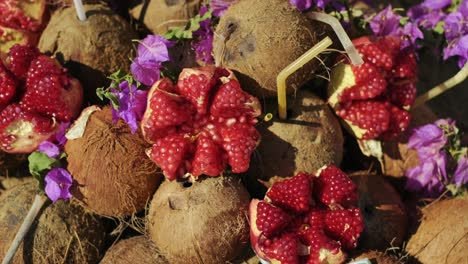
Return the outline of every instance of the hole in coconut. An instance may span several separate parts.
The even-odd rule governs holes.
[[[165,0],[166,5],[169,6],[173,6],[178,4],[179,2],[179,0]]]
[[[183,185],[184,188],[188,188],[192,186],[192,183],[190,182],[184,182]]]

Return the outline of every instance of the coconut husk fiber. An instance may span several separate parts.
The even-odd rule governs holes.
[[[85,99],[94,103],[100,102],[96,94],[96,88],[101,87],[107,87],[110,82],[106,77],[117,70],[128,71],[131,63],[130,58],[134,57],[132,39],[137,39],[137,35],[125,20],[113,12],[110,8],[103,4],[85,4],[84,7],[87,16],[87,20],[83,22],[78,19],[76,13],[74,6],[58,10],[52,15],[49,23],[42,34],[38,47],[41,52],[55,56],[61,64],[68,69],[73,76],[79,79],[83,86],[84,90]]]
[[[100,218],[87,212],[78,204],[68,201],[59,200],[55,203],[48,202],[43,206],[19,248],[12,262],[14,264],[32,263],[37,264],[74,263],[97,263],[104,253],[107,236],[107,228]],[[0,259],[3,259],[14,238],[29,210],[38,191],[37,182],[28,182],[14,187],[8,190],[0,196]]]
[[[170,263],[159,253],[159,249],[157,249],[156,245],[146,237],[141,235],[141,236],[132,237],[118,242],[107,251],[105,257],[101,260],[100,264],[126,264],[130,263],[147,264],[166,264]]]
[[[276,78],[278,73],[312,47],[320,40],[324,38],[327,32],[323,24],[315,21],[309,21],[294,7],[284,0],[242,0],[233,4],[220,19],[214,35],[214,45],[213,52],[217,65],[234,70],[242,86],[249,92],[258,97],[272,97],[276,95]],[[313,73],[319,64],[319,60],[313,60],[287,78],[287,93],[291,93],[313,77]]]
[[[64,147],[68,157],[68,169],[74,179],[74,184],[71,189],[72,195],[88,209],[102,215],[117,217],[128,216],[143,209],[157,188],[162,178],[155,164],[146,156],[145,150],[151,146],[144,141],[139,129],[135,134],[131,134],[130,127],[120,119],[117,123],[113,122],[110,107],[106,107],[101,110],[92,113],[87,123],[83,136],[76,139],[68,140]]]
[[[465,194],[465,197],[448,199],[434,202],[421,210],[423,214],[420,225],[415,233],[409,240],[406,249],[408,253],[422,263],[441,263],[448,264],[453,263],[455,264],[468,263],[468,256],[467,252],[468,246],[468,198]]]

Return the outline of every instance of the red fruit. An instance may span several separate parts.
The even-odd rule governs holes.
[[[325,216],[325,232],[335,239],[339,240],[344,249],[351,249],[357,247],[357,242],[361,233],[364,229],[364,225],[360,210],[357,208],[352,208],[350,209],[340,209],[327,212]]]
[[[308,214],[306,220],[310,227],[316,229],[323,229],[324,225],[324,218],[326,213],[326,209],[319,209],[313,208]]]
[[[274,263],[289,264],[299,264],[298,249],[298,240],[297,235],[293,234],[285,234],[276,238],[272,241],[265,244],[263,248],[267,258],[266,259]]]
[[[381,136],[384,140],[386,139],[390,139],[394,138],[404,131],[409,127],[410,121],[410,116],[409,112],[406,111],[399,108],[395,106],[391,106],[390,113],[390,126],[387,131],[384,132]]]
[[[176,94],[171,93],[175,88],[170,79],[165,78],[155,83],[149,93],[147,110],[144,114],[142,124],[142,130],[146,140],[153,143],[158,139],[167,135],[165,131],[169,130],[173,127],[180,125],[189,120],[192,116],[195,110],[184,98]],[[154,133],[154,129],[159,129],[160,133]]]
[[[0,110],[2,110],[12,99],[15,95],[17,82],[13,75],[0,63]]]
[[[149,157],[162,169],[165,176],[168,180],[173,180],[184,175],[186,169],[186,165],[184,161],[186,160],[187,156],[190,156],[191,148],[191,142],[186,138],[182,135],[174,134],[157,140],[153,146],[150,153],[149,152]]]
[[[228,153],[228,162],[232,169],[233,173],[239,173],[247,171],[249,167],[250,161],[250,156],[257,146],[260,140],[260,136],[257,130],[250,124],[237,122],[231,125],[221,128],[221,134],[223,138],[223,146],[224,150]]]
[[[42,141],[47,140],[55,134],[59,127],[59,124],[54,122],[52,119],[38,115],[34,113],[28,112],[21,108],[21,106],[16,103],[12,103],[0,112],[0,147],[3,151],[11,153],[29,153],[35,150]]]
[[[319,171],[320,172],[318,176],[315,181],[314,192],[318,200],[319,200],[326,205],[332,205],[336,204],[347,205],[352,204],[357,201],[357,187],[344,172],[334,165],[330,165]]]
[[[15,29],[20,29],[32,31],[37,31],[41,28],[43,21],[42,21],[44,14],[46,1],[42,0],[31,0],[27,1],[19,0],[0,0],[0,13],[2,14],[0,17],[0,25]]]
[[[72,79],[62,67],[54,60],[46,56],[42,55],[30,63],[30,67],[27,73],[26,86],[26,91],[20,102],[25,110],[35,112],[42,115],[55,118],[60,121],[68,122],[78,115],[82,102],[82,87],[76,79]]]
[[[214,96],[213,102],[211,106],[210,111],[213,116],[220,117],[238,117],[244,115],[252,114],[252,116],[256,116],[260,115],[260,104],[257,98],[247,93],[242,90],[238,81],[233,79],[222,85],[221,85],[219,89]]]
[[[259,202],[256,209],[257,210],[256,221],[256,225],[259,231],[261,231],[267,238],[271,238],[273,234],[274,235],[278,234],[278,232],[287,226],[291,218],[287,213],[280,208],[265,202]]]
[[[169,79],[163,79],[155,83],[149,92],[148,101],[148,106],[144,114],[141,126],[145,138],[150,144],[175,134],[180,135],[189,140],[192,151],[182,157],[184,166],[180,167],[176,177],[189,173],[192,176],[197,177],[203,174],[211,176],[218,176],[229,163],[233,172],[238,173],[247,171],[250,161],[250,156],[259,142],[260,136],[254,126],[256,122],[255,117],[260,114],[258,109],[254,107],[256,99],[241,90],[233,75],[229,70],[212,66],[208,66],[196,69],[183,69],[178,82],[175,86]],[[150,152],[150,156],[155,157],[158,148],[155,144]],[[174,171],[165,176],[174,180]],[[163,160],[159,159],[157,163],[162,164]],[[234,97],[234,101],[229,100]]]
[[[309,229],[301,231],[299,235],[301,242],[306,245],[309,246],[310,254],[307,260],[307,264],[337,263],[340,262],[333,262],[329,260],[340,256],[344,257],[344,256],[340,249],[340,244],[336,241],[326,236],[323,230],[314,228],[309,228]]]
[[[382,139],[386,140],[395,137],[406,129],[402,124],[403,117],[391,118],[391,112],[396,112],[393,107],[408,109],[414,102],[416,94],[416,86],[417,66],[414,52],[400,50],[400,40],[393,37],[381,37],[375,38],[363,37],[353,41],[364,60],[364,64],[358,66],[349,64],[346,60],[333,69],[331,83],[329,91],[330,95],[329,102],[336,112],[343,120],[354,135],[360,139]],[[392,122],[400,122],[395,124]]]
[[[292,178],[279,182],[278,182],[271,187],[265,195],[270,199],[272,203],[283,208],[299,213],[309,211],[310,206],[312,201],[311,195],[311,183],[310,176],[304,173],[299,173],[298,175]]]
[[[354,132],[359,138],[366,139],[372,139],[377,137],[383,133],[389,128],[390,116],[387,106],[384,102],[374,101],[356,101],[347,107],[339,108],[337,112],[338,116],[346,120],[352,128]]]
[[[196,150],[192,164],[192,174],[195,178],[203,174],[210,176],[217,176],[221,174],[225,167],[227,162],[227,157],[223,152],[221,147],[214,142],[209,138],[205,136],[202,136],[198,138],[196,146]]]
[[[18,78],[24,78],[29,68],[32,61],[38,57],[39,57],[40,53],[36,47],[27,45],[26,46],[20,45],[14,45],[10,50],[7,57],[6,62],[8,67],[13,74]]]

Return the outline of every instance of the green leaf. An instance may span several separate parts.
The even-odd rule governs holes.
[[[109,99],[112,105],[115,110],[118,110],[119,108],[120,103],[118,97],[117,99],[116,95],[111,92],[107,92],[105,95],[106,98]]]
[[[28,158],[29,164],[29,170],[32,176],[33,176],[40,181],[42,181],[44,173],[54,167],[60,166],[60,162],[57,160],[49,157],[45,154],[41,152],[37,151],[36,151],[32,153],[31,153]]]
[[[108,88],[100,87],[96,89],[96,95],[97,95],[99,99],[103,101],[105,96],[105,94],[108,90]]]
[[[444,21],[439,21],[436,25],[433,30],[435,30],[433,31],[439,34],[443,34],[444,33],[444,29],[445,23]]]
[[[169,30],[164,34],[163,35],[164,38],[172,40],[175,39],[181,40],[182,39],[192,39],[193,37],[193,32],[199,29],[200,27],[200,22],[204,21],[204,20],[212,18],[212,14],[211,10],[207,12],[202,16],[199,14],[189,20],[189,21],[185,26],[181,27],[174,28]]]

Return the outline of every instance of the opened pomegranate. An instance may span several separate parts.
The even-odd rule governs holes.
[[[267,193],[263,201],[255,199],[251,202],[249,211],[251,244],[259,257],[273,263],[343,263],[347,257],[343,250],[353,249],[357,246],[357,242],[364,227],[360,209],[356,207],[357,195],[357,188],[347,175],[334,165],[324,167],[318,171],[316,177],[306,173],[300,173],[293,177],[286,180],[274,183]]]
[[[15,45],[10,50],[4,64],[0,64],[0,150],[11,153],[29,153],[36,149],[41,142],[52,137],[63,122],[69,122],[78,114],[82,104],[82,88],[79,82],[68,74],[66,69],[62,68],[58,62],[48,56],[42,55],[35,47]]]
[[[218,176],[229,163],[234,173],[244,172],[248,169],[251,154],[259,143],[260,136],[254,126],[257,117],[260,113],[260,105],[258,99],[243,91],[232,72],[226,69],[212,66],[207,66],[201,68],[185,69],[181,72],[177,84],[173,84],[170,79],[165,78],[155,83],[149,92],[147,108],[144,114],[141,126],[145,139],[154,145],[147,153],[153,161],[162,169],[166,178],[170,180],[185,176],[197,177],[201,175]]]
[[[377,38],[363,37],[352,41],[365,62],[358,66],[351,65],[348,61],[344,61],[333,69],[329,93],[329,102],[336,112],[336,114],[344,120],[347,126],[356,137],[362,139],[378,139],[385,140],[395,137],[409,126],[410,120],[410,115],[407,111],[415,101],[416,91],[417,67],[414,53],[410,51],[400,51],[400,39],[392,37],[385,37]]]
[[[0,56],[4,56],[14,44],[28,44],[33,45],[37,44],[39,33],[43,26],[45,21],[46,0],[30,0],[26,1],[22,0],[0,0]]]

